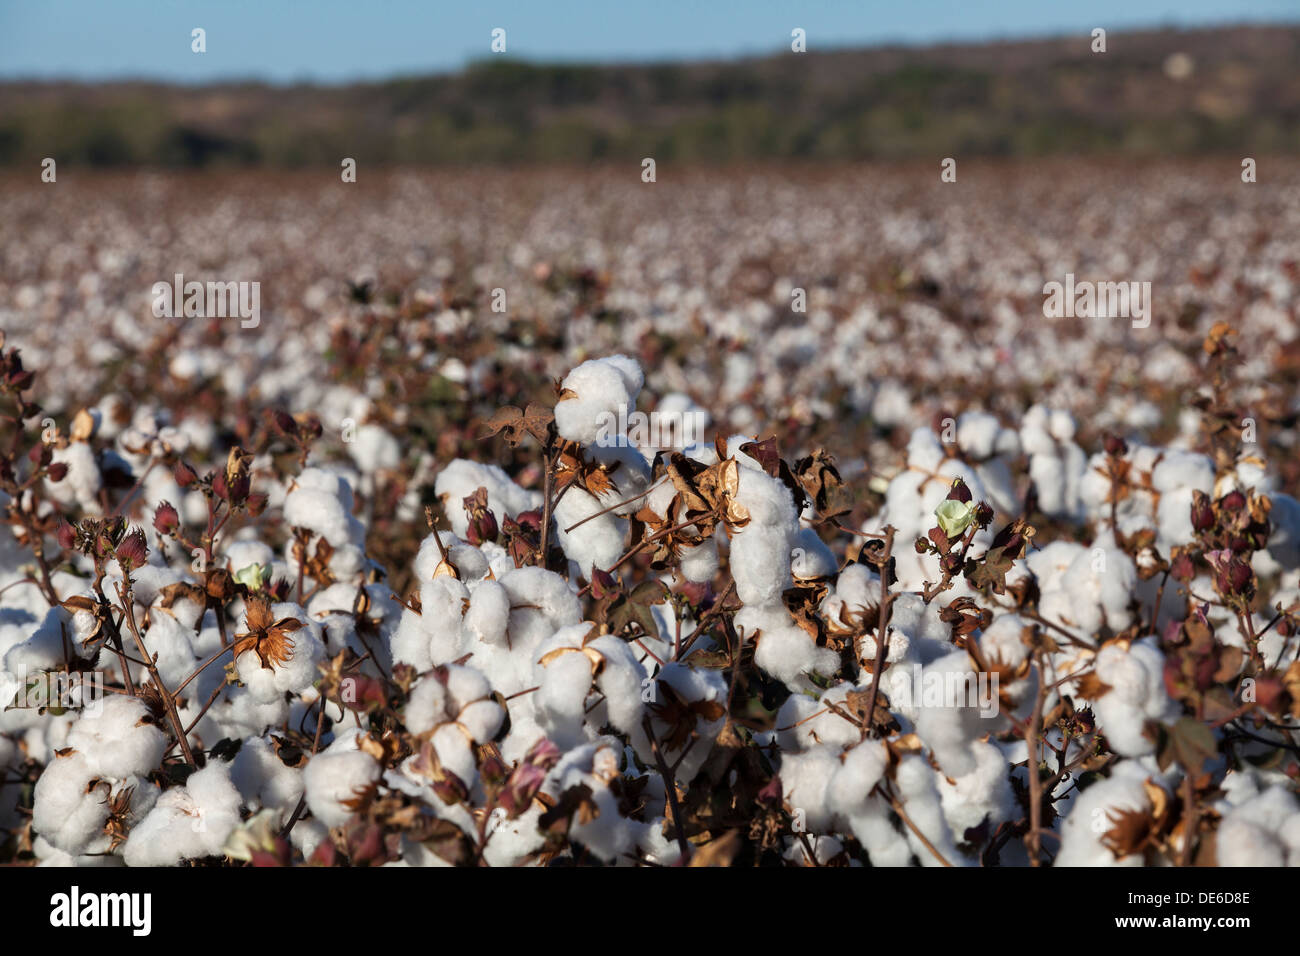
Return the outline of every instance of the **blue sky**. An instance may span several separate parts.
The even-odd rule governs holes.
[[[1300,21],[1300,0],[891,0],[785,0],[378,0],[0,0],[0,77],[106,79],[143,77],[190,83],[243,77],[286,83],[301,80],[329,83],[452,70],[488,54],[492,27],[506,28],[509,55],[533,60],[603,62],[731,57],[786,49],[794,26],[807,30],[809,48],[1031,36],[1155,26]],[[190,32],[194,26],[207,30],[207,53],[191,53]]]

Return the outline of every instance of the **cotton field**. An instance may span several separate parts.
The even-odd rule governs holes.
[[[0,503],[0,862],[47,866],[1300,866],[1300,469],[1294,428],[1300,412],[1300,194],[1295,161],[1269,160],[1267,182],[1244,184],[1234,160],[1060,160],[966,163],[951,184],[930,164],[705,169],[662,163],[652,184],[628,168],[372,173],[345,187],[330,173],[61,173],[56,190],[0,178]],[[1047,286],[1097,288],[1096,307],[1052,310]]]

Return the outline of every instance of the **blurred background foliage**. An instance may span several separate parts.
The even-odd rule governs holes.
[[[1242,28],[1110,34],[1106,54],[1093,54],[1088,36],[973,45],[816,52],[725,62],[603,66],[534,64],[494,57],[457,73],[342,86],[274,86],[257,83],[187,86],[122,82],[96,85],[58,82],[0,84],[0,165],[30,164],[52,155],[62,163],[96,166],[154,165],[168,167],[337,166],[344,155],[368,164],[573,163],[653,156],[660,161],[732,162],[771,159],[899,159],[953,155],[1020,156],[1109,153],[1154,154],[1236,153],[1240,155],[1300,152],[1300,28]]]

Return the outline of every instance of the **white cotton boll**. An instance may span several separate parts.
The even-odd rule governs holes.
[[[289,707],[282,694],[270,701],[260,700],[245,687],[233,687],[228,690],[209,711],[207,718],[195,729],[198,735],[205,738],[218,739],[224,737],[239,739],[249,736],[261,736],[268,728],[281,726],[288,717]],[[219,728],[219,733],[212,737],[205,725],[209,719]]]
[[[573,652],[558,654],[544,669],[537,694],[537,715],[539,724],[550,739],[563,749],[569,749],[585,742],[587,738],[583,731],[584,721],[584,704],[592,685],[591,662],[583,653]]]
[[[587,445],[595,443],[604,425],[606,433],[618,430],[612,426],[619,418],[620,408],[625,416],[635,409],[636,398],[643,384],[643,373],[635,360],[622,354],[586,361],[570,371],[561,383],[562,389],[572,392],[575,397],[565,398],[555,404],[554,413],[557,430],[561,437]]]
[[[680,554],[680,569],[683,576],[688,582],[701,583],[712,581],[719,569],[719,561],[716,536],[711,536],[695,546],[683,548]]]
[[[761,633],[754,659],[756,665],[767,674],[783,683],[792,690],[797,691],[810,688],[809,674],[829,677],[838,670],[840,662],[838,654],[829,648],[819,647],[806,631],[792,623],[788,626],[769,630]]]
[[[954,866],[963,865],[963,860],[957,852],[949,826],[943,814],[941,801],[937,786],[938,775],[920,755],[908,754],[901,759],[896,770],[895,779],[900,801],[913,825],[924,834],[934,850],[922,843],[909,828],[906,832],[907,840],[923,866],[942,866],[943,862],[935,855],[934,849]]]
[[[235,663],[239,677],[256,699],[262,702],[270,702],[282,697],[285,693],[300,694],[312,687],[319,675],[318,666],[324,658],[324,645],[318,624],[310,620],[306,611],[294,602],[284,602],[271,605],[271,617],[274,621],[292,617],[303,623],[302,627],[287,635],[292,644],[289,660],[281,662],[268,659],[269,665],[264,663],[255,650],[251,649],[240,654]],[[247,622],[243,621],[241,633],[247,632]]]
[[[47,839],[54,847],[73,854],[80,853],[101,835],[109,814],[107,802],[109,788],[107,783],[91,788],[91,781],[97,776],[83,753],[72,753],[55,759],[47,765],[35,784],[32,823],[33,829]]]
[[[430,647],[430,636],[424,628],[423,616],[407,609],[402,615],[397,626],[390,639],[389,649],[394,662],[407,664],[414,668],[419,674],[432,668],[433,664]]]
[[[639,511],[645,502],[645,497],[636,497],[649,489],[652,476],[650,465],[640,449],[626,444],[610,445],[595,444],[587,451],[588,457],[607,470],[611,488],[599,497],[602,508],[617,506],[611,514],[627,516]]]
[[[1294,794],[1280,786],[1273,786],[1240,804],[1222,818],[1215,843],[1218,866],[1241,867],[1300,866],[1300,805]]]
[[[890,662],[913,658],[924,665],[952,651],[951,626],[941,619],[938,602],[926,602],[922,595],[910,592],[896,593],[891,605],[890,620],[891,636],[886,660]],[[875,636],[864,639],[871,647],[870,658],[874,660]],[[878,579],[873,572],[872,577],[878,588]],[[895,652],[895,644],[899,645],[901,651]]]
[[[838,766],[834,771],[827,790],[827,802],[832,811],[839,817],[849,818],[863,810],[871,796],[872,790],[885,775],[889,762],[889,755],[883,741],[866,740],[843,752]]]
[[[979,700],[980,686],[969,656],[959,649],[934,661],[923,670],[921,700],[912,702],[917,708],[915,721],[917,734],[929,749],[945,774],[954,778],[974,772],[977,764],[970,745],[979,737],[993,730],[992,721],[981,716],[982,705],[996,706],[996,699]],[[992,698],[991,683],[984,688]]]
[[[160,609],[151,614],[149,629],[146,635],[146,644],[151,654],[155,656],[155,663],[166,687],[175,687],[181,684],[194,670],[198,663],[191,644],[192,627],[188,628],[164,609]]]
[[[400,443],[382,427],[375,424],[363,424],[356,429],[354,440],[348,444],[348,452],[361,471],[366,474],[382,470],[394,470],[399,467],[402,458]]]
[[[1091,702],[1099,730],[1104,734],[1112,750],[1124,756],[1135,757],[1155,753],[1155,742],[1143,734],[1147,720],[1169,723],[1177,716],[1179,708],[1167,695],[1163,680],[1164,657],[1158,648],[1144,639],[1131,644],[1127,651],[1117,642],[1107,643],[1097,654],[1094,665],[1096,678],[1111,689]]]
[[[338,550],[349,544],[360,545],[364,542],[364,528],[352,512],[354,501],[351,487],[342,476],[331,470],[315,467],[304,469],[295,479],[293,489],[287,494],[283,508],[285,523],[291,527],[303,527],[326,539]]]
[[[828,792],[830,781],[840,768],[839,746],[818,745],[798,753],[786,753],[781,756],[780,773],[784,798],[796,817],[802,816],[806,830],[813,832],[826,831],[831,827],[833,814]]]
[[[633,729],[640,726],[644,712],[643,692],[649,689],[645,670],[626,643],[612,636],[606,635],[589,642],[588,647],[600,654],[603,662],[594,686],[603,694],[603,700],[592,712],[588,719],[594,727],[606,721],[622,733],[631,734]]]
[[[443,559],[439,541],[446,550],[449,562],[455,567],[464,582],[476,581],[488,573],[489,561],[481,550],[446,531],[440,531],[426,536],[421,544],[413,565],[416,578],[421,582],[433,580],[436,572]]]
[[[271,547],[259,540],[252,539],[227,542],[222,549],[224,563],[228,564],[231,570],[236,572],[255,564],[267,567],[275,561],[275,555]]]
[[[56,606],[48,609],[39,626],[23,641],[14,645],[5,653],[3,670],[16,678],[50,670],[61,670],[64,665],[64,653],[84,657],[84,649],[67,641],[66,636],[72,629],[71,622],[72,616],[65,609]]]
[[[504,587],[497,580],[486,580],[479,584],[471,594],[469,606],[463,619],[462,628],[472,641],[493,645],[501,645],[505,643],[510,614],[510,598]]]
[[[995,745],[977,741],[973,746],[976,766],[970,773],[953,779],[951,783],[941,776],[938,783],[944,814],[954,835],[961,838],[967,830],[979,826],[987,817],[991,833],[1001,822],[1014,818],[1016,804],[1010,781],[1008,760]]]
[[[63,479],[57,483],[44,480],[44,488],[48,497],[65,509],[76,507],[87,514],[96,515],[100,513],[98,497],[102,484],[102,479],[94,451],[87,442],[74,441],[63,448],[53,448],[51,462],[66,464],[68,469]]]
[[[1026,631],[1031,628],[1030,622],[1015,614],[1008,613],[996,616],[991,624],[979,636],[979,645],[981,653],[990,666],[1002,665],[1005,670],[1015,674],[1029,655],[1029,649],[1023,638]]]
[[[996,417],[985,412],[966,412],[957,419],[957,441],[964,454],[978,462],[993,456],[1001,427]]]
[[[283,819],[292,812],[303,792],[302,772],[300,768],[290,767],[283,763],[266,740],[260,737],[250,737],[244,739],[230,767],[231,780],[241,793],[244,804],[251,808],[259,807],[279,810]]]
[[[834,554],[813,528],[804,528],[799,531],[794,540],[791,559],[791,571],[794,578],[801,580],[830,577],[835,574],[838,565]]]
[[[774,527],[752,523],[744,528],[733,532],[729,554],[729,566],[736,585],[736,593],[743,604],[765,606],[780,603],[782,593],[792,585],[791,570],[791,547],[793,536],[788,526]]]
[[[531,650],[561,627],[579,623],[582,619],[582,605],[565,578],[546,569],[537,567],[523,567],[512,570],[500,579],[511,600],[511,612],[508,632],[512,647]]]
[[[581,487],[574,486],[567,491],[554,507],[555,539],[567,557],[578,565],[584,577],[590,579],[594,568],[606,571],[616,564],[624,552],[626,522],[611,513],[601,514],[605,506]]]
[[[802,694],[793,694],[787,699],[778,712],[775,722],[778,744],[784,752],[796,751],[821,743],[842,747],[856,743],[861,737],[859,726],[840,715],[851,711],[846,702],[847,695],[856,690],[854,684],[844,681],[829,689],[817,701]]]
[[[1150,800],[1143,786],[1145,775],[1139,768],[1125,769],[1125,762],[1117,767],[1116,774],[1107,779],[1096,782],[1067,804],[1068,809],[1060,828],[1061,847],[1053,865],[1059,867],[1084,866],[1113,866],[1136,867],[1144,865],[1143,855],[1134,853],[1117,860],[1113,852],[1102,843],[1101,838],[1113,827],[1123,810],[1147,814],[1151,811]]]
[[[1051,410],[1048,428],[1049,432],[1056,441],[1065,443],[1072,440],[1075,434],[1076,426],[1073,416],[1069,412],[1062,409]]]
[[[154,724],[147,707],[140,699],[112,694],[101,703],[98,713],[88,712],[74,724],[68,736],[68,744],[85,755],[87,763],[93,773],[99,776],[120,779],[133,775],[142,776],[158,767],[166,747],[167,738]]]
[[[240,820],[240,794],[230,780],[229,765],[221,761],[212,761],[203,769],[191,774],[184,786],[164,791],[142,821],[131,830],[123,850],[123,856],[128,866],[171,866],[188,859],[222,855],[226,840]]]
[[[474,494],[480,486],[487,490],[489,508],[500,522],[541,505],[541,493],[536,491],[528,491],[520,487],[498,466],[481,464],[464,459],[455,459],[440,472],[434,482],[435,495],[443,502],[443,509],[454,533],[463,538],[468,532],[469,516],[463,505],[463,499]]]
[[[355,733],[339,738],[326,750],[311,757],[303,773],[307,804],[313,815],[328,827],[342,826],[353,813],[342,804],[354,799],[372,785],[381,776],[381,767],[370,755],[357,749]]]

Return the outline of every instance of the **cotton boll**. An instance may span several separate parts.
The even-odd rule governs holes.
[[[233,572],[237,572],[252,565],[260,565],[267,568],[275,561],[275,554],[269,546],[259,540],[251,539],[249,540],[236,540],[225,544],[222,550],[225,561]]]
[[[712,581],[719,569],[719,561],[716,536],[709,536],[698,545],[683,548],[680,554],[680,569],[683,576],[688,582],[702,583]]]
[[[1123,812],[1151,813],[1150,800],[1143,786],[1144,776],[1140,770],[1134,769],[1119,772],[1107,779],[1094,783],[1067,805],[1068,811],[1060,828],[1061,846],[1054,865],[1058,867],[1083,866],[1113,866],[1140,867],[1145,863],[1141,854],[1130,854],[1120,859],[1100,841]]]
[[[504,587],[497,580],[487,580],[479,584],[470,595],[470,602],[461,626],[470,641],[499,646],[505,643],[510,614],[510,598]]]
[[[93,784],[97,776],[83,753],[69,753],[50,762],[38,779],[34,788],[33,829],[57,848],[74,855],[84,851],[102,832],[109,815],[107,800],[110,786],[106,783]]]
[[[354,440],[348,444],[348,451],[354,461],[363,473],[368,474],[383,470],[391,471],[398,468],[402,460],[401,447],[397,440],[382,427],[375,424],[363,424],[356,429]]]
[[[1300,803],[1291,792],[1280,786],[1274,786],[1241,803],[1222,818],[1215,843],[1218,866],[1240,867],[1300,866]]]
[[[408,664],[420,674],[433,667],[430,645],[430,637],[424,627],[423,615],[408,610],[403,613],[395,630],[390,639],[389,649],[394,662]]]
[[[469,516],[463,505],[463,499],[475,493],[479,487],[485,488],[488,495],[488,506],[499,522],[541,505],[541,493],[534,491],[527,491],[520,487],[498,466],[481,464],[463,459],[455,459],[439,473],[434,484],[435,495],[443,502],[444,510],[453,532],[463,539],[468,533]]]
[[[978,698],[981,689],[969,657],[965,651],[955,651],[926,666],[922,673],[922,697],[917,708],[915,721],[917,734],[930,750],[944,773],[951,777],[960,777],[972,773],[977,767],[971,744],[977,739],[994,729],[991,721],[981,716],[984,705],[996,708],[996,698],[986,701]],[[992,697],[991,685],[983,688]]]
[[[848,819],[862,812],[872,798],[872,791],[885,775],[889,764],[889,755],[883,741],[864,740],[840,754],[839,765],[833,771],[826,794],[828,806],[837,817]]]
[[[626,522],[611,513],[603,513],[605,506],[581,487],[574,486],[569,488],[554,507],[555,539],[569,559],[577,563],[584,577],[591,578],[593,569],[608,570],[616,564],[624,552]]]
[[[357,797],[380,777],[381,767],[369,754],[357,749],[355,733],[338,738],[327,750],[311,757],[303,773],[307,804],[313,815],[328,827],[341,826],[351,817],[352,811],[343,805]]]
[[[539,724],[547,736],[563,749],[573,748],[586,741],[586,736],[583,732],[584,718],[584,704],[592,684],[591,661],[581,653],[561,653],[545,667],[537,695],[537,711]]]
[[[321,638],[319,625],[310,620],[305,610],[295,603],[286,602],[270,605],[271,619],[275,621],[290,618],[300,621],[303,626],[287,635],[292,643],[290,655],[287,661],[275,661],[268,657],[269,667],[253,648],[240,654],[235,663],[241,681],[258,701],[268,703],[283,697],[285,693],[300,694],[312,687],[319,675],[318,665],[324,658],[324,644]],[[249,628],[245,620],[242,633]]]
[[[123,856],[128,866],[170,866],[187,859],[221,855],[227,838],[240,821],[240,794],[230,780],[229,765],[221,761],[212,761],[204,768],[190,775],[184,786],[164,791],[148,814],[130,833],[123,849]]]
[[[901,758],[894,776],[899,798],[912,824],[926,837],[931,847],[926,846],[909,828],[906,832],[907,840],[923,866],[942,866],[944,862],[936,856],[935,850],[953,866],[963,865],[963,861],[957,851],[947,822],[943,815],[941,801],[937,786],[938,775],[921,756],[909,754]]]
[[[1008,761],[996,746],[985,742],[976,742],[972,748],[976,765],[974,770],[949,782],[947,778],[939,777],[938,784],[945,817],[954,835],[961,836],[969,829],[977,827],[987,818],[991,833],[1001,823],[1014,817],[1016,806],[1010,780]]]
[[[230,767],[231,780],[241,793],[244,804],[252,808],[261,807],[281,811],[282,822],[292,812],[303,792],[302,772],[300,768],[286,766],[273,751],[269,743],[262,737],[245,738]]]
[[[683,783],[692,780],[708,756],[713,742],[726,723],[727,686],[721,674],[715,671],[697,670],[676,661],[665,664],[647,690],[650,694],[651,727],[660,745],[662,755],[670,765],[677,764],[676,778]],[[693,746],[688,742],[683,746],[691,748],[685,753],[666,745],[666,737],[673,730],[655,712],[654,703],[665,699],[664,684],[685,704],[715,704],[724,712],[714,720],[697,716],[692,737],[699,737]],[[638,725],[629,736],[640,759],[649,766],[655,760],[643,727]]]
[[[647,677],[643,667],[626,643],[610,635],[606,635],[589,642],[587,646],[598,654],[603,662],[596,676],[595,687],[603,695],[603,699],[587,718],[592,726],[600,726],[607,722],[620,732],[630,735],[641,723],[644,713],[643,693],[647,688]]]
[[[837,562],[833,553],[813,528],[802,528],[795,537],[792,552],[791,570],[794,579],[805,580],[830,577],[837,571]]]
[[[792,694],[781,707],[775,720],[778,744],[783,752],[792,752],[811,747],[821,743],[843,747],[857,743],[861,736],[859,726],[840,715],[851,711],[846,702],[847,695],[857,689],[846,680],[829,689],[818,699],[799,694]]]
[[[207,717],[196,728],[198,735],[206,739],[219,739],[223,737],[239,739],[249,736],[261,736],[268,728],[281,726],[288,719],[289,707],[282,694],[270,701],[260,700],[246,687],[233,687],[228,690],[209,711]],[[216,725],[217,733],[213,734],[207,720]],[[194,719],[188,715],[182,719]]]
[[[801,817],[807,830],[813,832],[823,832],[831,828],[833,812],[829,802],[828,788],[831,780],[840,767],[839,748],[828,745],[818,745],[803,752],[782,754],[780,773],[785,800],[797,818]]]
[[[167,737],[154,725],[147,707],[141,700],[120,695],[111,695],[102,701],[97,713],[88,712],[74,724],[68,738],[69,744],[83,754],[92,773],[98,776],[119,779],[134,775],[142,776],[158,767],[166,747]]]
[[[602,426],[608,431],[612,422],[617,422],[621,409],[625,415],[635,409],[636,398],[643,384],[643,373],[635,360],[622,354],[586,361],[570,371],[561,383],[562,389],[574,395],[556,403],[554,413],[557,430],[561,437],[585,445],[595,444],[602,431]]]
[[[187,628],[178,620],[163,609],[151,614],[149,628],[146,635],[146,644],[151,654],[155,656],[155,663],[166,687],[178,687],[194,670],[198,664],[190,639],[193,629]]]
[[[67,471],[63,479],[58,482],[43,481],[46,496],[65,510],[77,510],[89,515],[98,515],[101,511],[98,500],[102,479],[94,451],[87,442],[74,441],[62,448],[54,448],[51,457],[52,462],[67,465]]]
[[[988,459],[994,454],[996,444],[1001,428],[996,417],[985,412],[966,412],[957,419],[957,442],[965,454],[977,461]]]
[[[1119,642],[1107,643],[1098,653],[1095,660],[1095,677],[1111,689],[1091,702],[1098,728],[1104,734],[1112,750],[1124,756],[1135,757],[1155,753],[1155,742],[1143,734],[1147,720],[1169,723],[1178,715],[1179,708],[1166,694],[1163,679],[1164,656],[1158,648],[1146,640],[1133,642],[1126,651]]]
[[[489,564],[486,554],[447,531],[429,533],[422,542],[414,562],[415,577],[422,583],[433,580],[442,561],[442,551],[446,549],[448,561],[455,567],[461,581],[468,583],[476,581],[488,574]]]
[[[839,668],[839,657],[831,648],[819,647],[806,631],[791,622],[789,626],[767,630],[760,635],[754,661],[759,668],[791,689],[797,691],[811,687],[808,675],[832,676]]]
[[[510,598],[512,607],[508,632],[512,647],[531,650],[561,627],[579,623],[582,619],[582,608],[577,596],[564,578],[543,568],[533,567],[522,567],[509,572],[501,578],[501,583]]]

